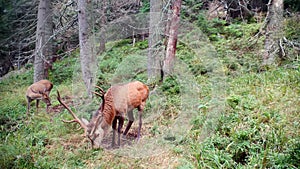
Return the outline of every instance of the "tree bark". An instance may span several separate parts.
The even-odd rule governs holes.
[[[180,17],[180,12],[182,1],[183,0],[175,0],[172,6],[173,11],[171,19],[170,27],[169,32],[169,38],[167,46],[166,57],[164,61],[163,69],[164,75],[168,75],[172,73],[173,73],[174,69],[175,56],[176,50],[177,40],[178,32]]]
[[[48,78],[48,69],[51,68],[52,63],[53,49],[53,45],[52,41],[51,36],[53,33],[52,11],[52,9],[51,0],[40,0],[38,10],[38,18],[36,34],[36,46],[35,50],[34,67],[34,82],[36,82],[43,79]]]
[[[271,64],[275,62],[276,56],[278,56],[280,49],[279,45],[279,41],[283,36],[282,27],[283,23],[283,0],[270,0],[268,6],[269,4],[269,9],[268,14],[266,19],[267,23],[266,28],[266,37],[264,45],[265,45],[265,51],[263,55],[263,65],[267,65]]]
[[[100,18],[101,16],[100,23],[102,25],[99,25],[103,28],[101,28],[101,32],[99,39],[99,46],[97,54],[101,54],[105,51],[106,45],[105,47],[106,41],[105,26],[107,22],[106,12],[105,10],[105,6],[107,6],[107,0],[103,0],[99,3],[101,3],[101,7],[100,11],[101,15]]]
[[[88,18],[87,7],[88,9],[88,0],[78,0],[78,12],[79,32],[80,53],[80,56],[81,68],[83,80],[85,84],[88,96],[91,97],[92,95],[91,91],[92,89],[92,85],[94,82],[94,75],[93,71],[95,67],[95,58],[93,50],[93,46],[91,38],[91,27],[88,25],[93,25],[88,23],[89,20],[90,22],[90,18]]]
[[[163,56],[163,52],[159,49],[161,49],[162,39],[162,32],[164,27],[162,24],[162,20],[163,12],[162,14],[163,1],[161,0],[150,0],[150,15],[149,32],[148,47],[149,45],[148,58],[148,78],[150,82],[154,82],[154,83],[162,79],[161,74],[162,68],[161,64]]]

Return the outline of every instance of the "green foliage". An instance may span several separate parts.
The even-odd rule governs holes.
[[[217,54],[220,59],[225,67],[225,73],[228,75],[232,75],[234,76],[240,73],[254,72],[258,72],[260,70],[261,58],[261,52],[260,52],[263,47],[263,38],[253,39],[260,27],[260,24],[232,23],[234,24],[227,25],[225,21],[216,19],[210,21],[206,20],[206,18],[200,14],[199,19],[197,23],[203,32],[208,35],[209,38],[217,51]],[[201,61],[193,62],[188,63],[189,66],[194,67],[192,70],[196,74],[204,74],[211,71],[205,68],[205,63],[201,63]],[[189,55],[185,54],[184,56],[187,56],[189,59]]]
[[[176,168],[179,169],[192,169],[196,167],[194,166],[193,165],[190,161],[188,161],[183,159],[181,160],[180,161],[180,165]]]
[[[165,79],[163,84],[161,86],[162,92],[163,90],[166,94],[171,95],[176,95],[180,93],[180,85],[179,87],[178,83],[174,77],[168,76],[170,77],[166,77],[166,79]]]
[[[0,38],[1,40],[6,38],[10,36],[12,30],[11,29],[12,26],[11,21],[14,17],[15,18],[14,14],[12,14],[12,12],[13,2],[9,0],[1,0],[0,3],[0,34]]]
[[[235,75],[238,73],[257,72],[260,70],[261,56],[260,49],[263,48],[263,39],[261,38],[256,40],[255,45],[250,39],[256,34],[259,29],[260,24],[240,24],[236,31],[234,26],[227,26],[223,29],[227,30],[223,32],[223,38],[219,39],[218,41],[214,42],[218,55],[221,59],[224,65],[226,66],[225,73],[229,75]]]
[[[76,131],[78,125],[65,124],[60,120],[71,118],[65,109],[59,113],[47,114],[42,103],[39,113],[35,113],[35,108],[31,111],[29,117],[26,116],[26,108],[25,91],[32,82],[32,66],[22,74],[16,74],[0,81],[0,153],[0,168],[137,168],[141,167],[153,168],[171,164],[173,168],[299,168],[300,152],[300,142],[299,138],[300,124],[299,106],[300,79],[299,62],[287,62],[280,67],[271,68],[263,72],[259,71],[260,64],[259,59],[260,55],[259,51],[262,47],[262,39],[258,39],[257,44],[253,45],[248,41],[257,31],[260,25],[256,24],[237,24],[227,25],[222,21],[217,20],[211,21],[204,21],[199,25],[205,28],[205,22],[210,22],[205,29],[210,34],[217,53],[215,57],[219,59],[225,72],[226,79],[224,107],[218,111],[216,116],[211,116],[213,105],[212,85],[208,74],[214,70],[207,68],[205,63],[192,51],[184,44],[178,43],[177,57],[186,64],[193,75],[197,84],[201,87],[198,104],[194,105],[197,111],[191,121],[191,130],[185,131],[186,135],[181,137],[180,141],[166,142],[167,146],[171,146],[172,151],[149,157],[139,158],[123,157],[102,149],[94,150],[90,149],[90,145],[81,138],[82,131]],[[146,62],[146,58],[141,51],[147,47],[147,41],[138,42],[133,46],[131,40],[123,40],[109,44],[109,50],[99,57],[99,68],[97,84],[107,90],[112,82],[138,80],[147,81],[146,68],[134,63]],[[176,76],[167,76],[157,88],[158,96],[150,96],[151,102],[159,101],[159,104],[147,103],[145,112],[143,116],[146,120],[152,115],[158,115],[154,121],[147,121],[143,126],[143,132],[150,134],[144,135],[143,139],[149,137],[154,139],[161,134],[168,136],[164,129],[170,127],[177,119],[182,107],[182,95],[184,91],[179,80]],[[74,56],[65,58],[55,63],[50,78],[59,90],[64,90],[66,97],[71,95],[70,82],[74,75],[74,71],[78,66],[78,52],[74,52]],[[55,99],[51,99],[53,106],[58,107],[59,103]],[[93,108],[81,105],[89,113]],[[51,98],[55,97],[55,93],[51,93]],[[169,160],[168,164],[164,163]]]
[[[293,142],[291,147],[288,149],[286,154],[287,154],[289,155],[285,156],[287,158],[283,161],[284,163],[282,164],[291,164],[287,166],[294,166],[295,168],[299,168],[300,166],[299,162],[300,160],[300,142],[299,138],[297,139]]]
[[[298,11],[299,13],[300,9],[300,5],[298,0],[284,0],[284,8],[290,10],[292,11],[290,12],[294,12]]]
[[[286,19],[285,22],[284,26],[285,32],[285,37],[291,40],[294,40],[299,41],[300,39],[300,17],[296,15],[296,16],[291,17]]]
[[[295,96],[294,89],[299,92],[299,82],[294,78],[299,76],[299,70],[288,70],[279,68],[262,74],[253,73],[230,79],[229,85],[229,95],[226,100],[227,104],[227,111],[220,116],[215,130],[215,134],[207,138],[200,144],[196,141],[192,143],[190,149],[193,150],[194,156],[198,161],[199,168],[211,167],[216,168],[239,168],[243,166],[252,168],[264,166],[268,168],[297,168],[299,163],[295,163],[299,158],[299,143],[297,137],[300,128],[297,121],[299,120],[299,113],[295,113],[300,109],[289,105],[295,104],[298,102]],[[198,131],[203,127],[203,118],[194,121],[194,127],[191,136],[194,137],[202,133]],[[289,94],[285,93],[290,90]],[[287,129],[286,125],[290,126]],[[287,99],[289,102],[287,106]]]
[[[211,41],[223,41],[228,39],[233,40],[240,38],[246,39],[251,38],[247,36],[252,36],[256,34],[261,25],[255,23],[251,24],[250,24],[235,22],[228,24],[225,20],[216,18],[209,20],[207,18],[205,13],[201,13],[198,13],[197,19],[195,22],[200,29],[201,30],[206,34]]]
[[[139,55],[139,50],[143,50],[143,49],[147,48],[148,42],[146,41],[140,41],[135,43],[135,46],[132,46],[130,39],[125,39],[111,44],[113,47],[99,58],[99,71],[97,76],[98,80],[97,84],[104,87],[105,90],[109,87],[110,83],[114,82],[113,77],[118,80],[122,82],[130,81],[134,79],[136,80],[147,81],[144,73],[146,71],[145,67],[135,67],[135,62],[139,62],[138,66],[146,64],[144,55]],[[126,79],[122,79],[123,78],[128,78]],[[121,79],[117,78],[120,77]]]
[[[213,40],[217,40],[212,38],[218,34],[218,29],[213,27],[212,25],[213,23],[207,20],[206,15],[205,17],[205,13],[199,13],[196,23],[199,28],[203,31],[203,33],[207,34],[210,39]],[[219,20],[214,20],[217,21]],[[212,35],[213,37],[211,37]]]
[[[199,56],[198,56],[187,46],[185,44],[179,43],[177,47],[177,51],[176,54],[177,58],[178,58],[185,62],[188,66],[190,71],[196,76],[205,74],[212,71],[211,69],[207,67],[207,65],[203,62]]]
[[[150,12],[150,1],[146,0],[142,0],[143,5],[142,6],[140,9],[140,12],[143,13]]]
[[[197,16],[201,10],[203,6],[203,2],[202,1],[192,0],[186,0],[182,2],[183,7],[184,6],[188,6],[188,8],[182,8],[181,13],[181,17],[182,15],[184,19],[189,21],[192,22],[196,21],[198,17]]]
[[[79,63],[77,56],[79,55],[77,50],[77,52],[74,52],[73,55],[64,59],[59,62],[55,62],[51,71],[50,70],[49,79],[50,81],[55,84],[59,84],[64,82],[71,81],[73,77],[75,68],[77,65],[74,63]]]
[[[227,37],[236,38],[240,38],[242,37],[244,32],[243,31],[242,26],[238,24],[231,24],[229,25],[225,27],[224,26],[224,30],[223,34]]]

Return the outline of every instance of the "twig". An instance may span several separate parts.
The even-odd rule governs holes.
[[[279,46],[281,50],[281,53],[282,57],[285,57],[286,55],[282,42],[282,38],[280,38],[279,41]]]

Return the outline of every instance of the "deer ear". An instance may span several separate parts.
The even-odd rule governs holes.
[[[81,121],[86,125],[90,124],[89,123],[88,120],[87,120],[84,118],[82,118]]]

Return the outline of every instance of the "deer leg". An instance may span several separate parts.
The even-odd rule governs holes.
[[[49,106],[47,104],[46,111],[49,115]]]
[[[36,101],[36,112],[38,113],[39,100],[37,98]]]
[[[126,136],[128,132],[131,127],[131,126],[133,123],[133,121],[130,121],[130,119],[123,134],[124,138]]]
[[[27,113],[26,111],[27,116],[28,116],[30,108],[30,104],[32,100],[30,99],[32,98],[27,97]]]
[[[124,137],[126,136],[128,132],[131,127],[132,124],[134,120],[133,111],[129,111],[131,112],[128,112],[128,117],[129,121],[123,134],[123,138]]]
[[[121,130],[123,126],[124,122],[124,118],[125,117],[121,116],[119,118],[118,132],[118,146],[120,146],[120,140]]]
[[[139,140],[140,136],[141,129],[142,125],[142,110],[140,110],[138,111],[139,119],[139,126],[138,131],[137,140]]]
[[[115,117],[112,124],[113,133],[112,140],[112,147],[116,146],[115,145],[115,134],[117,122],[117,118],[119,117]]]

